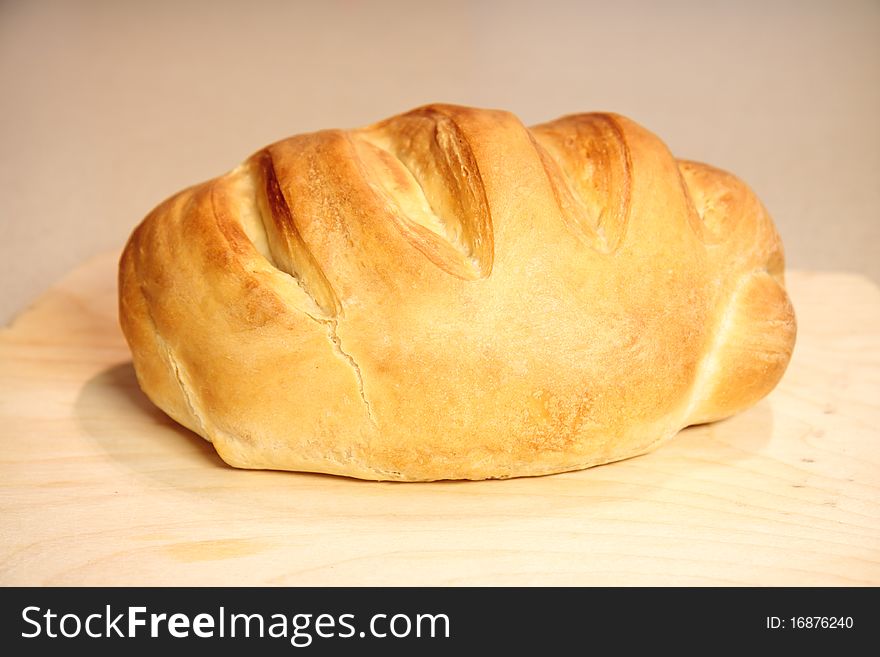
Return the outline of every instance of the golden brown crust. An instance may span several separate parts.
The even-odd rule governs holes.
[[[676,161],[657,137],[623,117],[607,114],[572,115],[528,130],[510,113],[433,104],[358,130],[303,134],[262,149],[231,173],[183,192],[153,210],[131,237],[120,263],[120,316],[142,388],[168,414],[214,443],[222,458],[234,466],[326,472],[372,479],[421,480],[524,476],[578,469],[643,453],[689,424],[719,419],[751,405],[770,391],[785,369],[794,341],[794,316],[783,287],[781,244],[768,216],[753,194],[733,176],[700,164]]]

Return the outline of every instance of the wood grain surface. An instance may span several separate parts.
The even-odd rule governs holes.
[[[236,470],[224,465],[208,443],[169,420],[140,393],[116,319],[115,253],[86,263],[52,288],[0,335],[0,584],[7,585],[534,585],[879,585],[880,577],[880,291],[864,278],[850,274],[793,273],[787,278],[800,323],[794,359],[780,386],[757,406],[727,421],[688,429],[653,454],[576,473],[502,481],[417,484],[372,483],[321,475]]]

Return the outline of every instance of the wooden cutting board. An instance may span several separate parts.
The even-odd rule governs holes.
[[[114,254],[88,262],[54,287],[0,334],[0,580],[2,585],[429,585],[572,585],[827,585],[880,584],[880,290],[864,278],[849,274],[792,273],[788,281],[800,324],[794,359],[781,385],[756,407],[722,423],[688,429],[653,454],[577,473],[503,481],[414,484],[374,483],[320,475],[235,470],[224,465],[208,443],[169,420],[140,393],[116,318]]]

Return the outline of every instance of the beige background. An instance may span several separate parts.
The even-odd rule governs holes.
[[[776,218],[793,268],[857,270],[880,279],[880,1],[600,2],[213,2],[6,2],[0,6],[0,269],[3,281],[0,321],[6,321],[65,271],[94,254],[118,247],[150,208],[180,188],[225,171],[258,147],[290,134],[327,127],[352,127],[434,100],[511,109],[529,124],[576,111],[607,109],[629,115],[662,136],[678,156],[702,160],[733,171],[750,183]]]

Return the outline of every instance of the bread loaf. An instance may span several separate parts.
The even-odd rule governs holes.
[[[382,480],[484,479],[546,474],[588,467],[645,453],[691,424],[714,421],[745,409],[769,393],[785,371],[795,340],[795,316],[784,288],[782,244],[765,209],[743,182],[709,165],[677,160],[656,136],[621,115],[580,113],[527,129],[512,113],[432,104],[356,130],[330,130],[291,137],[260,150],[230,173],[177,194],[154,209],[133,233],[120,260],[120,318],[142,390],[168,415],[211,442],[225,462],[237,467],[319,472]]]

